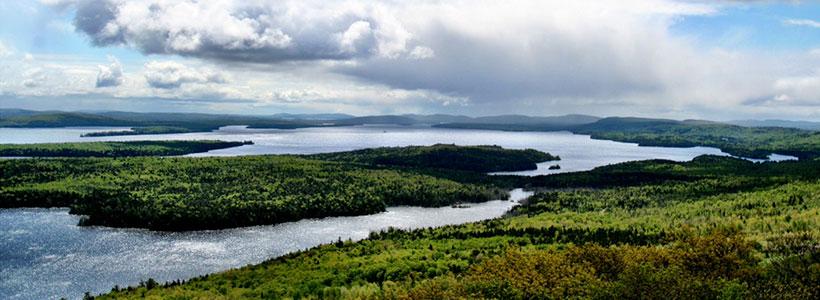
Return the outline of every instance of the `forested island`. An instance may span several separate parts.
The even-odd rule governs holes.
[[[116,142],[98,142],[64,143],[16,144],[0,144],[0,157],[122,157],[145,156],[171,156],[188,154],[235,147],[252,144],[251,141],[236,142],[208,140],[195,140],[193,141],[138,141]]]
[[[355,156],[362,160],[342,162],[319,160],[320,156],[301,157],[286,155],[192,158],[151,157],[129,158],[96,158],[0,160],[0,207],[46,207],[69,206],[71,213],[85,215],[82,225],[101,225],[117,227],[139,227],[160,230],[186,230],[213,229],[277,223],[308,218],[370,214],[383,211],[389,205],[442,206],[465,202],[477,202],[507,198],[506,187],[477,181],[457,181],[437,174],[460,172],[466,162],[472,163],[469,168],[494,171],[520,160],[533,161],[555,158],[549,154],[533,150],[509,150],[490,146],[466,147],[436,145],[436,146],[380,149],[377,156],[367,156],[360,153],[328,154],[328,159]],[[420,153],[456,157],[464,155],[465,159],[453,159],[451,165],[416,159],[427,157],[407,155]],[[405,164],[399,169],[387,168],[365,158],[387,158],[392,154]],[[469,160],[477,151],[488,151],[484,161]],[[103,147],[109,143],[80,143],[88,148]]]
[[[358,163],[374,165],[434,168],[479,172],[492,172],[533,170],[537,168],[537,163],[549,161],[560,160],[560,157],[532,149],[518,150],[510,150],[497,146],[460,146],[444,144],[438,144],[429,146],[390,147],[367,149],[353,151],[311,155],[307,157],[323,160]]]
[[[371,234],[370,238],[359,242],[340,241],[278,258],[259,264],[180,282],[160,283],[149,279],[138,287],[117,288],[100,299],[176,298],[181,299],[264,299],[287,298],[362,299],[440,299],[485,298],[508,299],[562,298],[622,299],[627,298],[736,299],[815,299],[820,296],[820,206],[820,160],[756,163],[728,157],[702,156],[688,163],[657,160],[625,163],[583,172],[531,179],[530,186],[541,191],[503,218],[475,223],[414,231],[390,230]],[[560,183],[562,190],[545,189]]]
[[[116,136],[138,135],[159,134],[186,133],[195,132],[195,130],[187,128],[182,127],[166,126],[148,126],[144,127],[133,127],[129,130],[107,131],[102,131],[86,133],[81,135],[83,137],[93,137]]]

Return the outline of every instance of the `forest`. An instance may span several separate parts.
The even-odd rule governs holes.
[[[217,115],[213,114],[181,113],[143,113],[121,112],[100,112],[96,113],[84,112],[38,111],[10,111],[0,109],[0,127],[23,128],[48,128],[86,126],[109,127],[129,127],[136,128],[129,133],[144,134],[155,134],[157,130],[171,131],[168,129],[173,127],[175,131],[202,132],[215,130],[223,126],[234,125],[246,125],[257,128],[273,128],[288,129],[309,127],[326,126],[323,120],[284,119],[272,116]]]
[[[524,123],[512,121],[505,123],[447,123],[434,125],[434,127],[467,129],[501,130],[510,131],[555,131],[564,130],[579,134],[586,134],[595,139],[637,143],[643,146],[686,147],[704,146],[718,148],[730,154],[742,157],[764,159],[773,153],[794,156],[803,159],[812,159],[820,157],[820,131],[793,128],[771,127],[747,127],[723,123],[699,120],[688,120],[680,121],[674,120],[620,117],[609,117],[581,124]]]
[[[96,142],[62,143],[18,144],[0,144],[0,157],[121,157],[144,156],[173,156],[204,152],[252,144],[250,141],[236,142],[209,140],[196,140],[192,141],[138,141],[116,142]]]
[[[637,143],[644,146],[688,147],[699,146],[705,146],[718,148],[732,155],[744,157],[765,159],[772,153],[795,156],[801,159],[812,159],[820,157],[820,131],[814,131],[790,128],[770,127],[745,127],[714,122],[702,121],[678,121],[632,118],[606,118],[593,123],[580,126],[572,131],[583,134],[590,134],[592,138]]]
[[[497,146],[460,146],[444,144],[437,144],[430,146],[419,146],[397,147],[375,148],[344,152],[311,155],[307,157],[322,160],[358,163],[372,165],[436,168],[477,172],[492,172],[533,170],[537,168],[536,164],[547,161],[560,160],[560,157],[532,149],[518,150],[510,150]]]
[[[137,135],[160,134],[185,133],[189,133],[195,131],[188,128],[181,127],[167,126],[145,126],[143,127],[133,127],[128,130],[104,131],[100,131],[87,133],[80,135],[83,137],[92,137],[115,136]]]
[[[452,166],[444,165],[424,166],[422,161],[406,160],[415,163],[401,168],[388,167],[360,162],[338,162],[288,155],[190,158],[186,157],[76,158],[0,160],[0,207],[70,207],[73,214],[85,215],[80,225],[102,225],[116,227],[137,227],[168,231],[214,229],[277,223],[308,218],[370,214],[380,212],[390,205],[442,206],[466,202],[478,202],[508,198],[507,189],[491,181],[461,182],[435,175],[450,172],[464,172],[457,169],[464,167],[462,160],[455,160]],[[550,154],[529,150],[507,150],[495,147],[428,146],[422,147],[380,149],[380,157],[387,157],[391,152],[402,158],[413,158],[407,153],[436,153],[447,157],[477,151],[493,151],[486,161],[471,161],[471,168],[494,170],[500,161],[511,162],[520,159],[551,159]]]
[[[339,241],[270,260],[263,263],[187,280],[163,283],[149,280],[138,286],[114,289],[100,299],[233,299],[237,298],[260,299],[300,298],[317,299],[453,299],[476,298],[513,299],[561,299],[570,298],[603,299],[643,298],[712,299],[817,299],[820,295],[820,190],[818,161],[755,163],[727,157],[705,156],[683,163],[657,160],[625,163],[565,176],[559,189],[535,186],[551,180],[535,179],[529,184],[538,192],[503,218],[474,223],[408,231],[392,229],[371,234],[370,238],[359,242]],[[659,179],[630,183],[609,179],[623,173],[642,174],[640,178],[656,174]],[[583,179],[574,185],[571,178]]]
[[[568,131],[578,134],[585,134],[597,139],[636,143],[647,146],[685,147],[704,146],[718,148],[734,156],[763,159],[774,153],[808,159],[820,158],[820,131],[794,128],[774,127],[751,127],[701,120],[678,120],[622,117],[599,118],[583,115],[571,115],[547,117],[534,117],[518,115],[506,115],[474,118],[450,115],[390,115],[355,117],[346,115],[289,115],[255,116],[221,115],[186,113],[161,113],[155,114],[119,112],[86,113],[68,112],[9,111],[0,109],[0,127],[54,127],[77,126],[129,126],[133,130],[109,132],[95,132],[87,136],[151,134],[211,131],[227,125],[246,125],[250,128],[267,128],[290,129],[310,127],[349,126],[372,124],[407,126],[429,126],[446,128],[517,131]]]

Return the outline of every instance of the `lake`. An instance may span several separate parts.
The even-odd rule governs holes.
[[[506,148],[519,149],[532,148],[561,156],[561,161],[540,163],[537,170],[499,174],[534,175],[588,170],[600,166],[629,161],[651,159],[665,159],[686,161],[702,154],[729,155],[715,148],[703,147],[680,148],[660,147],[641,147],[636,144],[592,139],[587,135],[579,135],[566,132],[512,132],[437,128],[409,126],[366,126],[307,128],[290,130],[272,129],[249,129],[242,126],[228,126],[212,132],[177,134],[100,137],[82,138],[81,133],[110,130],[123,130],[128,128],[0,128],[1,143],[29,143],[144,140],[181,140],[214,139],[230,141],[251,140],[256,144],[195,154],[189,156],[224,156],[274,154],[307,154],[343,151],[376,147],[420,145],[429,145],[440,143],[463,145],[498,145]],[[549,166],[557,164],[562,168],[558,170],[549,170]],[[792,158],[778,155],[771,158],[779,160]]]
[[[375,215],[304,220],[290,223],[223,230],[176,233],[163,233],[144,230],[76,226],[79,217],[67,214],[68,209],[0,209],[0,299],[19,299],[80,298],[87,290],[95,294],[108,291],[115,285],[129,286],[151,277],[161,282],[188,278],[260,262],[273,257],[341,239],[363,239],[369,232],[390,227],[415,228],[464,223],[499,217],[516,203],[508,201],[492,201],[465,208],[435,208],[391,207],[386,212]],[[538,164],[537,170],[504,174],[533,175],[586,170],[613,163],[656,158],[684,161],[703,154],[728,155],[717,149],[705,147],[682,148],[640,147],[635,144],[592,139],[588,136],[562,132],[511,132],[392,126],[366,126],[298,129],[294,130],[250,129],[240,126],[229,126],[213,132],[177,134],[80,138],[80,134],[104,130],[121,130],[125,128],[0,128],[0,143],[34,143],[96,141],[213,139],[233,141],[251,140],[256,144],[190,155],[195,156],[225,156],[271,154],[306,154],[388,146],[427,145],[442,143],[465,145],[483,145],[492,144],[515,149],[532,148],[560,156],[563,160]],[[516,201],[527,196],[526,192],[516,190],[511,200]],[[553,164],[561,165],[561,170],[547,170]],[[789,159],[785,155],[772,158]]]
[[[509,201],[492,201],[471,205],[467,208],[451,208],[389,207],[386,212],[365,216],[312,219],[267,226],[259,226],[220,230],[169,233],[144,230],[76,226],[79,216],[68,215],[68,209],[0,209],[0,275],[0,299],[53,299],[64,297],[71,299],[81,298],[84,292],[89,291],[95,294],[108,291],[115,285],[123,287],[135,284],[150,277],[160,282],[189,278],[261,262],[270,258],[343,239],[359,240],[367,237],[370,232],[390,228],[420,228],[465,223],[500,217],[529,193],[516,189]]]

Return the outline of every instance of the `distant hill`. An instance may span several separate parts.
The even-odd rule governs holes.
[[[466,122],[474,119],[466,116],[458,115],[436,114],[429,115],[411,114],[406,114],[401,116],[405,117],[410,118],[414,120],[418,123],[431,125],[447,123]]]
[[[601,119],[594,116],[574,114],[559,116],[538,117],[519,115],[508,115],[492,116],[475,118],[474,123],[493,124],[531,124],[535,125],[540,124],[546,124],[565,125],[570,126],[574,125],[592,123]]]
[[[575,127],[572,131],[581,134],[589,134],[593,139],[598,139],[637,143],[643,146],[687,147],[702,146],[714,147],[733,155],[751,158],[766,159],[772,153],[795,156],[801,159],[814,159],[820,157],[820,132],[793,128],[771,127],[747,127],[723,123],[699,120],[686,120],[682,121],[661,119],[611,117],[602,119],[596,122]]]
[[[781,120],[775,119],[769,119],[767,120],[738,120],[730,121],[727,123],[748,127],[774,127],[793,128],[809,130],[820,131],[820,122],[800,121]]]
[[[322,114],[300,114],[279,113],[270,116],[273,118],[285,120],[323,120],[327,121],[347,119],[356,117],[355,116],[347,114],[334,113]]]
[[[679,125],[683,125],[684,121],[665,119],[639,118],[635,117],[607,117],[592,123],[580,125],[574,128],[577,131],[585,132],[598,131],[609,131],[613,130],[624,131],[635,131],[646,130],[659,127]]]
[[[222,126],[235,125],[247,125],[254,128],[276,128],[287,129],[307,127],[324,126],[322,120],[310,120],[282,119],[266,116],[223,115],[215,114],[187,113],[142,113],[113,111],[109,112],[57,112],[49,111],[45,112],[18,110],[3,110],[0,114],[0,127],[32,127],[39,128],[85,126],[111,126],[134,127],[172,127],[183,128],[193,131],[208,131],[217,129]]]
[[[479,128],[505,130],[562,130],[567,127],[596,122],[599,118],[591,116],[577,115],[538,117],[519,115],[506,115],[483,117],[475,117],[441,114],[424,115],[418,114],[355,116],[344,114],[292,114],[284,113],[269,115],[239,115],[192,113],[146,113],[115,111],[75,112],[47,111],[35,111],[15,109],[2,109],[0,113],[0,127],[48,127],[93,126],[168,127],[185,128],[192,131],[207,131],[230,125],[247,125],[252,128],[293,128],[323,126],[350,126],[372,124],[403,125],[427,125],[457,128]]]
[[[585,115],[572,115],[541,117],[535,117],[519,115],[501,115],[499,116],[493,116],[473,118],[466,121],[441,124],[436,125],[433,127],[468,129],[501,130],[510,131],[555,131],[570,130],[578,126],[589,124],[596,122],[601,118]]]
[[[46,112],[44,113],[20,113],[9,116],[4,116],[0,117],[0,127],[57,127],[80,126],[129,126],[132,122],[99,115],[82,113],[66,112]]]

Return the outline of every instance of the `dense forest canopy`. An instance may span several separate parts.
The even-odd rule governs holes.
[[[537,193],[502,219],[414,231],[390,230],[371,234],[370,238],[361,242],[340,241],[254,265],[181,282],[159,283],[150,279],[136,287],[118,288],[100,298],[256,299],[309,298],[461,299],[466,298],[522,299],[588,298],[597,299],[646,298],[723,299],[820,299],[820,177],[820,134],[816,131],[769,127],[750,128],[712,122],[622,118],[591,119],[575,118],[583,122],[559,127],[598,138],[660,146],[713,146],[737,156],[761,158],[773,153],[798,156],[799,161],[757,163],[732,157],[700,156],[688,162],[653,160],[616,164],[589,171],[529,177],[486,175],[487,171],[521,168],[556,157],[532,150],[508,150],[490,146],[460,147],[449,145],[373,149],[307,156],[262,156],[223,158],[95,158],[0,160],[0,207],[69,206],[72,213],[87,215],[82,224],[152,228],[162,230],[189,230],[267,224],[312,217],[365,214],[381,211],[388,205],[436,206],[504,198],[508,188],[524,187]],[[447,127],[505,130],[556,130],[558,125],[538,119],[509,123],[515,116],[473,123],[474,118],[439,116],[382,116],[350,119],[349,126],[364,122],[391,122],[414,126],[422,119]],[[176,126],[167,122],[149,126]]]
[[[252,144],[250,141],[238,142],[207,140],[196,140],[192,141],[138,141],[116,142],[98,142],[64,143],[16,144],[0,144],[0,157],[120,157],[143,156],[172,156],[203,152]]]
[[[411,160],[417,165],[396,169],[356,162],[335,162],[285,155],[281,156],[214,157],[202,158],[91,158],[0,160],[0,207],[39,207],[70,206],[72,213],[87,215],[82,224],[124,227],[141,227],[162,230],[184,230],[222,228],[275,223],[317,217],[367,214],[383,211],[387,205],[443,206],[463,202],[476,202],[507,198],[507,190],[490,182],[458,182],[435,174],[464,171],[443,169],[449,166],[436,163],[428,167],[423,161]],[[517,159],[542,159],[550,157],[547,153],[486,147],[495,152],[494,159],[476,163],[470,168],[489,169],[497,167],[499,160],[508,163]],[[433,153],[472,154],[475,147],[430,146],[382,149],[378,152],[385,158],[389,151],[404,159],[408,153],[427,153],[424,149],[438,149]],[[456,169],[465,166],[455,163]]]
[[[375,148],[344,152],[311,155],[310,158],[324,160],[390,166],[416,167],[437,168],[481,172],[518,171],[537,169],[536,164],[545,161],[559,160],[560,157],[532,149],[518,150],[505,149],[499,146],[461,146],[442,144],[437,144],[430,146],[390,147],[382,148]]]
[[[336,242],[250,266],[180,282],[161,284],[150,280],[140,286],[114,290],[102,299],[177,298],[250,299],[303,298],[342,299],[459,299],[467,298],[534,299],[589,298],[594,299],[674,298],[683,299],[815,299],[820,297],[820,180],[818,161],[756,163],[725,157],[705,156],[683,163],[657,160],[627,163],[562,176],[565,186],[573,186],[572,178],[581,180],[575,185],[598,188],[535,188],[540,191],[504,218],[474,223],[411,231],[391,230],[371,234],[369,239],[358,242]],[[661,180],[627,183],[611,179],[625,173],[657,176]],[[534,185],[552,182],[543,178],[530,183]]]
[[[145,126],[143,127],[133,127],[128,130],[101,131],[82,134],[81,137],[92,137],[115,136],[137,135],[158,134],[187,133],[194,132],[195,130],[183,127],[167,126]]]
[[[415,173],[386,170],[373,170],[354,165],[277,156],[227,158],[137,158],[33,159],[0,161],[0,169],[4,175],[0,184],[0,207],[70,206],[72,213],[88,215],[83,224],[122,227],[142,227],[161,230],[187,230],[220,228],[277,223],[305,218],[368,214],[383,211],[387,205],[441,206],[461,202],[472,202],[506,198],[506,192],[493,188],[462,184]]]

